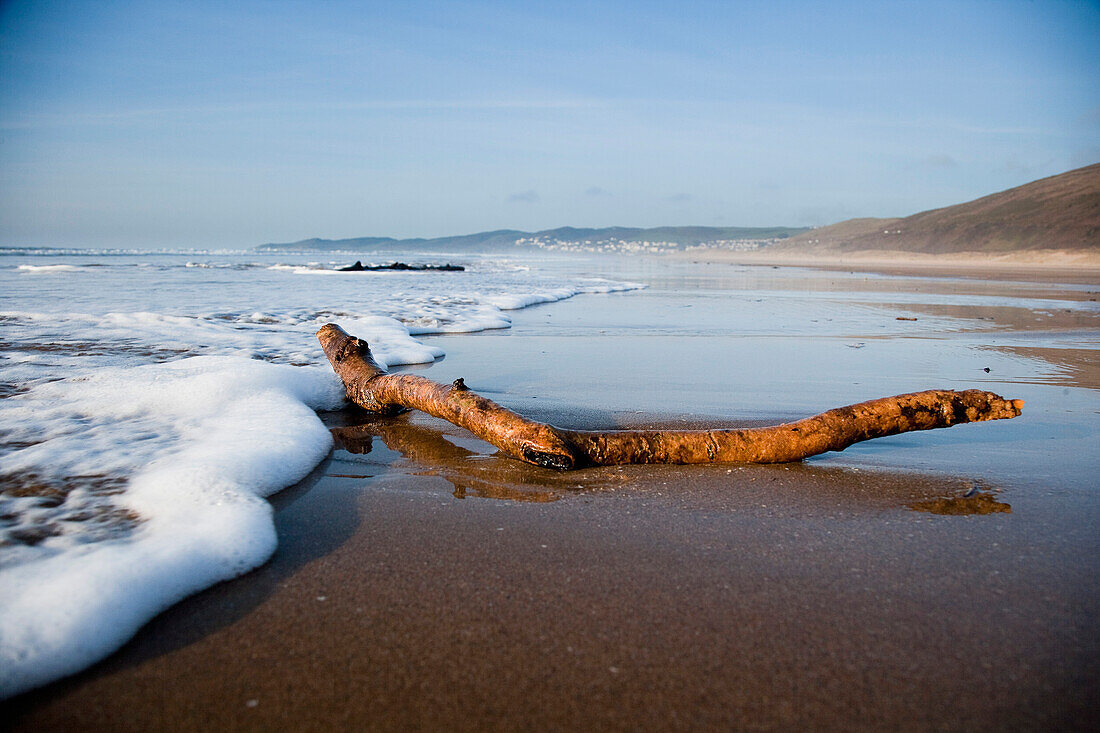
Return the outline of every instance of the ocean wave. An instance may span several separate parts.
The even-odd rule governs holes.
[[[216,262],[206,262],[188,261],[182,266],[186,268],[207,269],[247,270],[257,268],[265,267],[267,266],[259,263],[238,263]]]
[[[255,250],[237,249],[194,248],[108,248],[54,247],[18,247],[0,246],[0,257],[9,256],[22,257],[27,256],[42,257],[73,256],[91,257],[96,256],[114,257],[157,256],[177,257],[182,255],[193,256],[244,256],[255,254]]]
[[[342,272],[334,267],[328,268],[312,265],[298,265],[276,264],[268,266],[269,270],[290,272],[294,274],[319,275],[357,275],[362,273],[352,273]]]
[[[74,265],[65,264],[49,265],[35,265],[23,264],[15,268],[21,271],[31,273],[41,273],[64,272],[79,271],[81,267]]]

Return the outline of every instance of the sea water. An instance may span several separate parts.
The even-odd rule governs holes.
[[[462,272],[339,272],[332,256],[99,252],[19,253],[0,256],[0,699],[79,670],[119,647],[155,614],[188,595],[264,563],[276,546],[271,507],[263,498],[302,479],[331,451],[331,437],[316,413],[344,405],[342,386],[325,360],[314,335],[321,325],[333,321],[370,343],[375,358],[384,366],[433,362],[444,350],[421,340],[422,335],[508,328],[510,310],[591,293],[622,291],[637,287],[633,283],[557,274],[515,259],[473,255],[458,257]],[[421,265],[446,261],[421,256]]]

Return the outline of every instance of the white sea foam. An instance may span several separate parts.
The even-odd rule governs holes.
[[[79,271],[80,267],[73,265],[66,264],[50,265],[38,265],[24,264],[17,267],[18,270],[29,273],[40,273],[63,272]]]
[[[0,695],[6,696],[80,669],[118,647],[150,617],[190,593],[245,572],[265,560],[276,547],[270,506],[260,498],[304,477],[330,449],[331,438],[312,409],[337,407],[342,401],[342,387],[333,375],[319,368],[298,368],[232,357],[199,357],[167,363],[109,370],[82,379],[51,383],[39,389],[5,420],[25,424],[34,413],[45,413],[51,432],[36,444],[6,455],[4,471],[78,475],[107,471],[129,475],[128,489],[116,501],[141,519],[131,536],[83,545],[62,533],[47,538],[31,549],[38,555],[0,573]]]
[[[300,480],[329,452],[332,440],[314,411],[342,405],[342,387],[322,356],[314,334],[323,323],[335,322],[368,341],[377,360],[387,366],[434,361],[444,351],[417,336],[509,327],[507,310],[569,297],[637,287],[630,284],[554,277],[508,263],[472,260],[464,273],[386,273],[313,279],[297,277],[300,272],[331,271],[338,263],[255,262],[256,254],[205,261],[191,257],[115,258],[90,268],[39,256],[0,271],[0,396],[0,478],[0,698],[75,672],[115,650],[152,616],[190,593],[254,568],[275,549],[272,509],[262,497]],[[25,277],[42,271],[56,275],[46,279]]]
[[[324,268],[313,265],[291,265],[277,264],[269,267],[270,270],[290,272],[294,274],[354,276],[362,273],[354,273],[344,272],[332,267]]]

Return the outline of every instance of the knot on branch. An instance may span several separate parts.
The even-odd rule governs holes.
[[[460,377],[456,379],[452,382],[452,388],[456,391],[467,391],[470,389],[464,384],[464,379]]]
[[[367,342],[357,337],[350,337],[341,347],[337,353],[335,358],[337,362],[342,362],[350,357],[357,356],[362,356],[370,358],[370,353],[369,346]]]

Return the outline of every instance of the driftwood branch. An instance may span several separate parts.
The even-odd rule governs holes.
[[[336,324],[327,324],[316,333],[324,352],[345,385],[348,399],[366,410],[380,414],[395,414],[405,409],[416,409],[463,427],[509,456],[537,465],[562,470],[586,466],[643,463],[693,464],[722,462],[747,463],[775,463],[795,461],[829,451],[838,451],[860,441],[912,431],[948,427],[962,423],[1011,418],[1021,414],[1023,400],[1007,400],[990,392],[933,390],[883,398],[835,409],[795,422],[771,427],[712,430],[638,430],[582,431],[568,430],[529,420],[469,390],[460,379],[448,386],[411,374],[388,374],[375,363],[366,342],[346,333]]]

